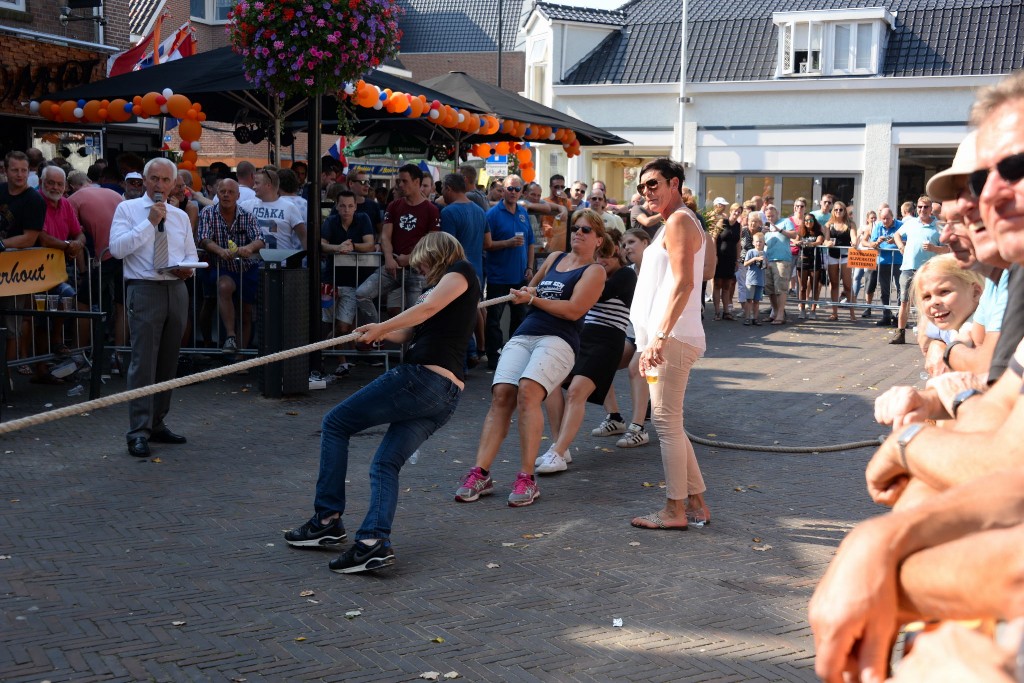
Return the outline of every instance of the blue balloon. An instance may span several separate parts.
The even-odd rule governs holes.
[[[80,98],[77,102],[78,107],[83,109],[86,103],[86,100]]]
[[[129,102],[124,105],[124,110],[129,113],[133,112],[133,107],[134,107],[133,103]]]
[[[383,91],[381,91],[379,96],[379,100],[383,102],[387,101],[388,97],[387,93]]]

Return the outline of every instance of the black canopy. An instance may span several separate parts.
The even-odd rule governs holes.
[[[471,109],[493,113],[503,118],[573,130],[582,146],[595,146],[621,144],[629,144],[627,141],[603,129],[589,124],[512,92],[481,81],[462,72],[450,72],[449,74],[424,81],[422,85],[442,92],[471,104]]]
[[[168,88],[201,104],[210,121],[232,122],[247,110],[256,118],[275,119],[275,107],[279,105],[286,121],[307,121],[307,99],[291,99],[278,103],[245,78],[242,58],[229,47],[224,47],[102,80],[50,95],[49,99],[63,100],[127,98]],[[428,100],[438,100],[444,104],[477,112],[484,113],[472,104],[379,70],[374,70],[363,79],[380,88],[426,96]],[[361,121],[396,117],[384,111],[356,107],[356,114]],[[333,97],[324,95],[323,106],[328,113],[336,111],[337,103]]]

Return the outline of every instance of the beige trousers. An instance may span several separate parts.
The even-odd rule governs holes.
[[[682,500],[691,495],[702,494],[706,489],[692,445],[684,430],[684,399],[690,371],[701,353],[697,348],[672,338],[667,338],[661,351],[666,362],[659,367],[659,382],[649,385],[652,405],[652,420],[659,438],[665,477],[667,499]]]

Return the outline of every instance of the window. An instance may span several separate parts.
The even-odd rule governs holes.
[[[202,21],[206,23],[226,23],[228,20],[228,14],[233,8],[236,3],[232,0],[190,0],[190,14],[192,19]]]
[[[26,4],[25,0],[0,0],[0,9],[4,9],[22,12],[26,12]]]
[[[894,18],[885,8],[862,8],[834,11],[776,12],[772,18],[779,30],[777,77],[784,77],[847,75],[872,75],[880,72],[888,33],[886,26],[892,28]]]

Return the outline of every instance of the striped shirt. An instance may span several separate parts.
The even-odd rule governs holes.
[[[630,308],[637,279],[636,272],[632,268],[622,267],[608,278],[598,302],[589,310],[584,319],[584,325],[597,325],[609,327],[625,332],[629,321]]]

